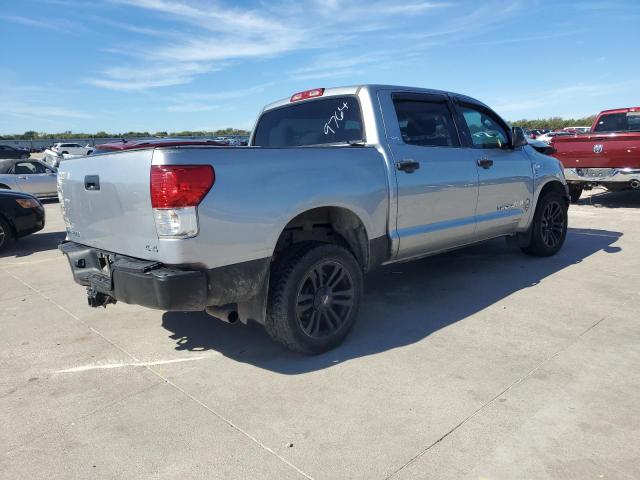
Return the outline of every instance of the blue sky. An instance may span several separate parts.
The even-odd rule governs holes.
[[[640,1],[516,1],[324,0],[308,1],[282,0],[245,2],[222,0],[0,0],[0,133],[21,133],[25,131],[173,131],[232,127],[251,128],[261,105],[309,88],[364,83],[385,83],[429,87],[465,93],[487,102],[508,120],[554,116],[584,116],[608,108],[640,105],[640,27]]]

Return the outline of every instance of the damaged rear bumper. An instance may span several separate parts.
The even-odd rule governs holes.
[[[243,306],[244,316],[256,319],[262,318],[270,264],[270,259],[266,258],[210,269],[187,266],[170,266],[154,261],[139,259],[101,250],[66,240],[59,248],[67,258],[76,283],[87,287],[90,306],[101,306],[118,301],[168,311],[202,311],[208,306],[217,306],[235,303]]]
[[[58,247],[67,258],[76,283],[87,287],[91,290],[90,294],[98,293],[119,301],[163,310],[192,311],[203,310],[207,304],[207,276],[204,271],[169,268],[157,262],[142,260],[101,251],[71,242],[65,242]]]

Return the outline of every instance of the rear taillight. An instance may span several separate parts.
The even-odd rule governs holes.
[[[158,236],[168,238],[187,238],[196,236],[198,232],[198,221],[196,208],[214,184],[215,180],[215,174],[213,168],[208,165],[160,165],[151,167],[150,191],[151,195],[151,203],[154,210],[154,217]]]
[[[214,184],[215,176],[213,168],[209,165],[189,165],[185,166],[171,165],[153,165],[151,169],[151,200],[153,208],[171,208],[197,206]]]

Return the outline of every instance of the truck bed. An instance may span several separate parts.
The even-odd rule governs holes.
[[[243,147],[193,147],[138,150],[71,159],[61,163],[59,182],[69,240],[84,245],[141,259],[158,261],[168,265],[189,264],[212,268],[271,256],[280,233],[286,224],[298,214],[316,205],[347,206],[365,220],[369,239],[386,235],[389,203],[387,173],[383,157],[374,147],[328,147],[275,148]],[[159,239],[156,232],[150,194],[150,165],[170,165],[213,165],[215,172],[215,183],[198,208],[200,232],[196,237],[187,239]],[[100,190],[92,190],[86,181],[99,176]]]
[[[611,133],[601,134],[593,133],[563,137],[554,137],[552,145],[557,151],[552,155],[560,160],[565,168],[640,168],[640,132],[624,132],[622,133]]]

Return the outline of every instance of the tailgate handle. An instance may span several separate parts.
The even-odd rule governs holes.
[[[93,191],[97,191],[100,190],[100,183],[99,176],[97,175],[86,175],[84,181],[85,190]]]

